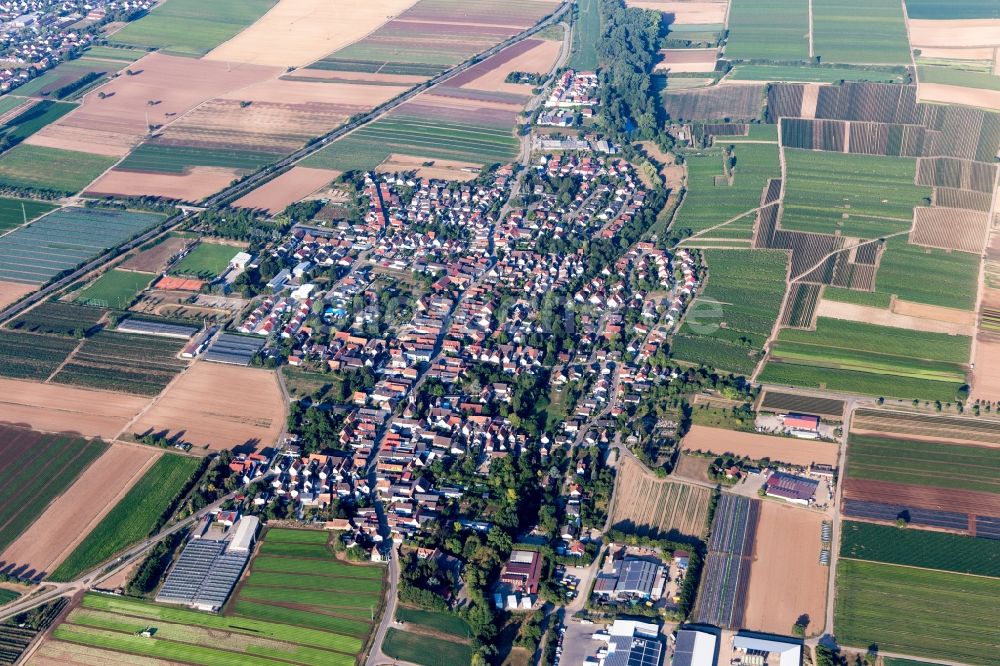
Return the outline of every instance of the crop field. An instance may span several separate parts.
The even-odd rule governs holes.
[[[464,619],[453,613],[437,611],[433,611],[414,608],[398,607],[396,613],[396,620],[406,623],[428,628],[438,632],[452,635],[462,639],[471,638],[471,629]]]
[[[762,114],[765,92],[763,86],[749,84],[725,85],[696,90],[671,91],[668,87],[661,95],[666,112],[673,121],[716,120],[748,121],[759,119]]]
[[[876,280],[876,292],[894,294],[900,299],[924,304],[968,310],[972,310],[975,306],[980,257],[971,254],[927,248],[909,244],[902,237],[888,240],[880,262]],[[928,275],[934,275],[933,281],[924,278]]]
[[[573,69],[585,71],[595,71],[598,66],[598,60],[597,45],[600,40],[601,30],[600,0],[582,0],[578,4],[578,17],[573,25],[572,48],[569,65]]]
[[[915,569],[875,563],[845,560],[837,568],[837,590],[835,610],[835,631],[840,644],[861,647],[877,643],[880,651],[902,653],[974,664],[995,663],[996,645],[1000,640],[1000,626],[994,621],[1000,614],[1000,579],[968,576],[954,573]]]
[[[941,84],[991,90],[1000,90],[1000,78],[988,72],[971,70],[957,67],[922,65],[918,67],[919,80],[922,83]]]
[[[87,208],[66,207],[53,212],[24,228],[18,229],[0,238],[0,279],[33,284],[43,284],[63,272],[74,268],[106,250],[120,244],[162,222],[166,217],[158,214]]]
[[[729,37],[725,54],[729,59],[754,60],[805,60],[809,58],[808,34],[809,30],[809,17],[808,0],[732,0],[729,18]]]
[[[32,200],[25,200],[0,197],[0,235],[10,229],[31,221],[56,208],[53,204]]]
[[[840,557],[847,558],[993,577],[1000,577],[1000,541],[958,535],[852,521],[843,521]]]
[[[116,70],[117,66],[113,64],[89,57],[86,53],[83,57],[71,60],[66,60],[16,89],[18,95],[37,97],[48,97],[62,87],[74,83],[90,73],[103,73]]]
[[[791,289],[785,310],[782,315],[782,326],[792,328],[799,328],[806,329],[812,326],[812,322],[822,291],[822,285],[799,283],[795,283],[789,288]]]
[[[928,438],[1000,447],[1000,421],[995,419],[925,414],[869,409],[860,409],[855,412],[852,422],[852,431],[862,431],[868,434],[896,434],[902,437],[909,435],[919,438]]]
[[[687,153],[685,157],[688,172],[687,189],[685,197],[674,224],[674,229],[689,229],[695,233],[723,223],[752,210],[760,205],[761,195],[770,178],[780,178],[780,170],[778,146],[769,144],[734,144],[733,155],[736,161],[731,185],[726,178],[725,156],[722,149],[716,149]],[[716,142],[725,145],[726,137],[718,137]]]
[[[784,209],[781,221],[782,229],[831,234],[838,230],[847,236],[869,239],[909,229],[912,223],[914,207],[928,204],[932,195],[931,188],[913,185],[917,163],[915,159],[786,149],[787,177]]]
[[[977,19],[1000,18],[1000,7],[992,0],[954,0],[947,3],[941,3],[936,0],[906,0],[907,15],[911,20],[916,19],[936,20],[945,19],[953,20],[960,19]]]
[[[198,0],[173,0],[157,7],[146,16],[127,25],[109,38],[112,43],[148,49],[156,49],[179,55],[200,56],[232,37],[264,15],[275,4],[275,0],[215,0],[207,4]]]
[[[844,401],[829,398],[817,397],[767,390],[763,395],[758,407],[759,411],[788,412],[795,412],[819,415],[838,421],[842,420],[845,405]]]
[[[161,143],[148,142],[141,145],[129,154],[116,168],[121,170],[160,173],[181,174],[196,166],[209,167],[222,167],[247,171],[251,171],[276,160],[280,153],[238,149],[203,148],[195,146],[169,145]]]
[[[16,379],[24,379],[44,381],[66,358],[78,344],[77,340],[0,331],[0,375]]]
[[[170,274],[195,276],[205,279],[212,279],[222,274],[228,267],[230,262],[240,250],[229,245],[208,243],[202,242],[173,267]]]
[[[52,377],[53,382],[155,397],[188,363],[176,357],[185,344],[181,341],[153,336],[135,335],[103,331],[87,339],[65,365]]]
[[[77,107],[75,104],[64,102],[57,102],[50,100],[43,100],[6,122],[0,129],[0,136],[8,141],[12,145],[22,141],[36,132],[46,125],[57,120]]]
[[[39,146],[20,144],[0,157],[0,185],[10,187],[49,191],[68,195],[77,193],[103,172],[115,163],[115,158],[106,156]],[[48,168],[38,169],[38,164],[45,164]]]
[[[99,440],[87,440],[71,435],[47,435],[28,430],[0,426],[0,450],[3,454],[2,470],[5,481],[0,492],[0,553],[41,515],[52,500],[66,490],[81,473],[109,447]]]
[[[909,44],[901,3],[890,0],[814,0],[812,5],[813,17],[813,40],[815,53],[821,56],[824,62],[901,65],[910,63]],[[858,16],[864,16],[864,21],[858,21]]]
[[[48,628],[57,616],[65,607],[68,601],[64,599],[59,599],[42,607],[42,616],[37,623],[38,629],[27,626],[18,626],[12,619],[0,624],[0,664],[7,666],[17,663],[26,649],[30,646],[40,632]]]
[[[725,493],[720,498],[712,525],[704,574],[702,578],[703,584],[698,596],[696,614],[697,622],[731,628],[743,626],[755,536],[760,514],[760,501]]]
[[[139,292],[145,289],[151,281],[153,276],[147,274],[114,269],[105,273],[85,289],[76,297],[75,301],[86,305],[124,309],[135,299]]]
[[[513,134],[513,115],[509,115],[509,123],[499,118],[499,122],[476,122],[472,119],[451,121],[443,109],[437,119],[429,117],[425,114],[413,115],[401,113],[389,115],[361,128],[312,156],[302,163],[306,166],[344,171],[357,169],[372,168],[383,161],[391,152],[432,159],[456,160],[481,164],[510,161],[516,154],[519,145]],[[414,105],[406,105],[403,110],[412,110]]]
[[[691,306],[679,334],[675,337],[671,352],[675,358],[692,363],[703,363],[715,368],[748,374],[752,374],[764,342],[769,335],[778,316],[786,284],[786,253],[781,251],[749,250],[704,250],[704,257],[709,269],[706,286]]]
[[[664,537],[672,533],[698,537],[704,532],[707,515],[707,508],[711,493],[708,488],[677,483],[657,479],[643,469],[639,464],[627,458],[620,482],[619,494],[614,504],[611,522],[614,528],[626,532],[656,538]]]
[[[827,390],[873,396],[896,397],[907,400],[916,397],[926,400],[939,400],[943,402],[955,400],[960,383],[956,382],[945,382],[897,375],[889,376],[865,372],[774,361],[769,361],[756,380],[774,385],[819,388]]]
[[[860,81],[894,83],[905,83],[905,75],[900,72],[870,68],[822,67],[799,65],[781,65],[741,64],[736,66],[728,78],[734,80],[759,81],[807,82],[816,83],[836,83],[842,81]]]
[[[425,666],[435,666],[442,663],[453,664],[461,664],[472,663],[473,650],[469,645],[440,639],[431,636],[404,631],[390,627],[384,641],[382,648],[384,653],[393,658]]]
[[[20,331],[68,336],[74,336],[87,333],[97,326],[107,311],[103,309],[59,302],[50,301],[44,302],[20,315],[8,325],[11,329]]]
[[[201,464],[201,459],[170,454],[163,454],[113,509],[96,526],[49,578],[54,581],[70,581],[100,564],[118,552],[143,539],[159,528],[159,522],[173,512],[178,495]]]

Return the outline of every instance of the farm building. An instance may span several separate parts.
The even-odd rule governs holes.
[[[767,495],[780,498],[795,503],[807,505],[811,502],[819,484],[816,480],[775,471],[767,480],[764,487]]]
[[[541,571],[541,554],[535,551],[513,550],[501,573],[500,581],[507,586],[514,592],[530,595],[537,595]]]
[[[603,662],[603,666],[628,666],[639,663],[643,666],[660,666],[662,655],[662,644],[659,639],[659,627],[654,624],[628,620],[615,620],[606,633],[595,634],[594,638],[607,641],[608,645],[608,653]]]
[[[187,340],[198,331],[198,327],[143,320],[138,320],[134,318],[129,318],[122,321],[117,328],[118,332],[159,336]]]
[[[791,638],[772,636],[750,632],[741,632],[733,637],[733,649],[738,653],[757,656],[769,656],[774,655],[778,657],[777,661],[765,659],[764,662],[776,666],[800,666],[802,661],[802,642],[796,642]]]
[[[795,413],[790,413],[783,417],[783,425],[792,430],[798,430],[810,432],[817,432],[820,424],[820,419],[818,416]]]
[[[712,634],[702,631],[691,629],[681,629],[676,632],[674,654],[671,666],[714,666],[716,662],[716,637]]]

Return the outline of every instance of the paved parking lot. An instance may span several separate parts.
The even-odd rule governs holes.
[[[580,666],[587,657],[594,657],[599,649],[608,647],[606,642],[592,639],[593,633],[601,629],[603,625],[597,624],[583,624],[578,620],[567,618],[568,622],[563,641],[563,651],[558,666]]]

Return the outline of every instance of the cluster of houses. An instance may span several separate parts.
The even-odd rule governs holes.
[[[544,107],[535,122],[539,125],[561,127],[570,127],[585,119],[593,117],[598,101],[598,76],[591,72],[576,72],[569,70],[561,75],[544,103]]]

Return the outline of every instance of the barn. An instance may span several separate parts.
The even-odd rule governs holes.
[[[794,503],[807,505],[811,502],[819,484],[816,480],[780,472],[776,472],[771,474],[765,483],[765,491],[767,495],[780,498]]]

